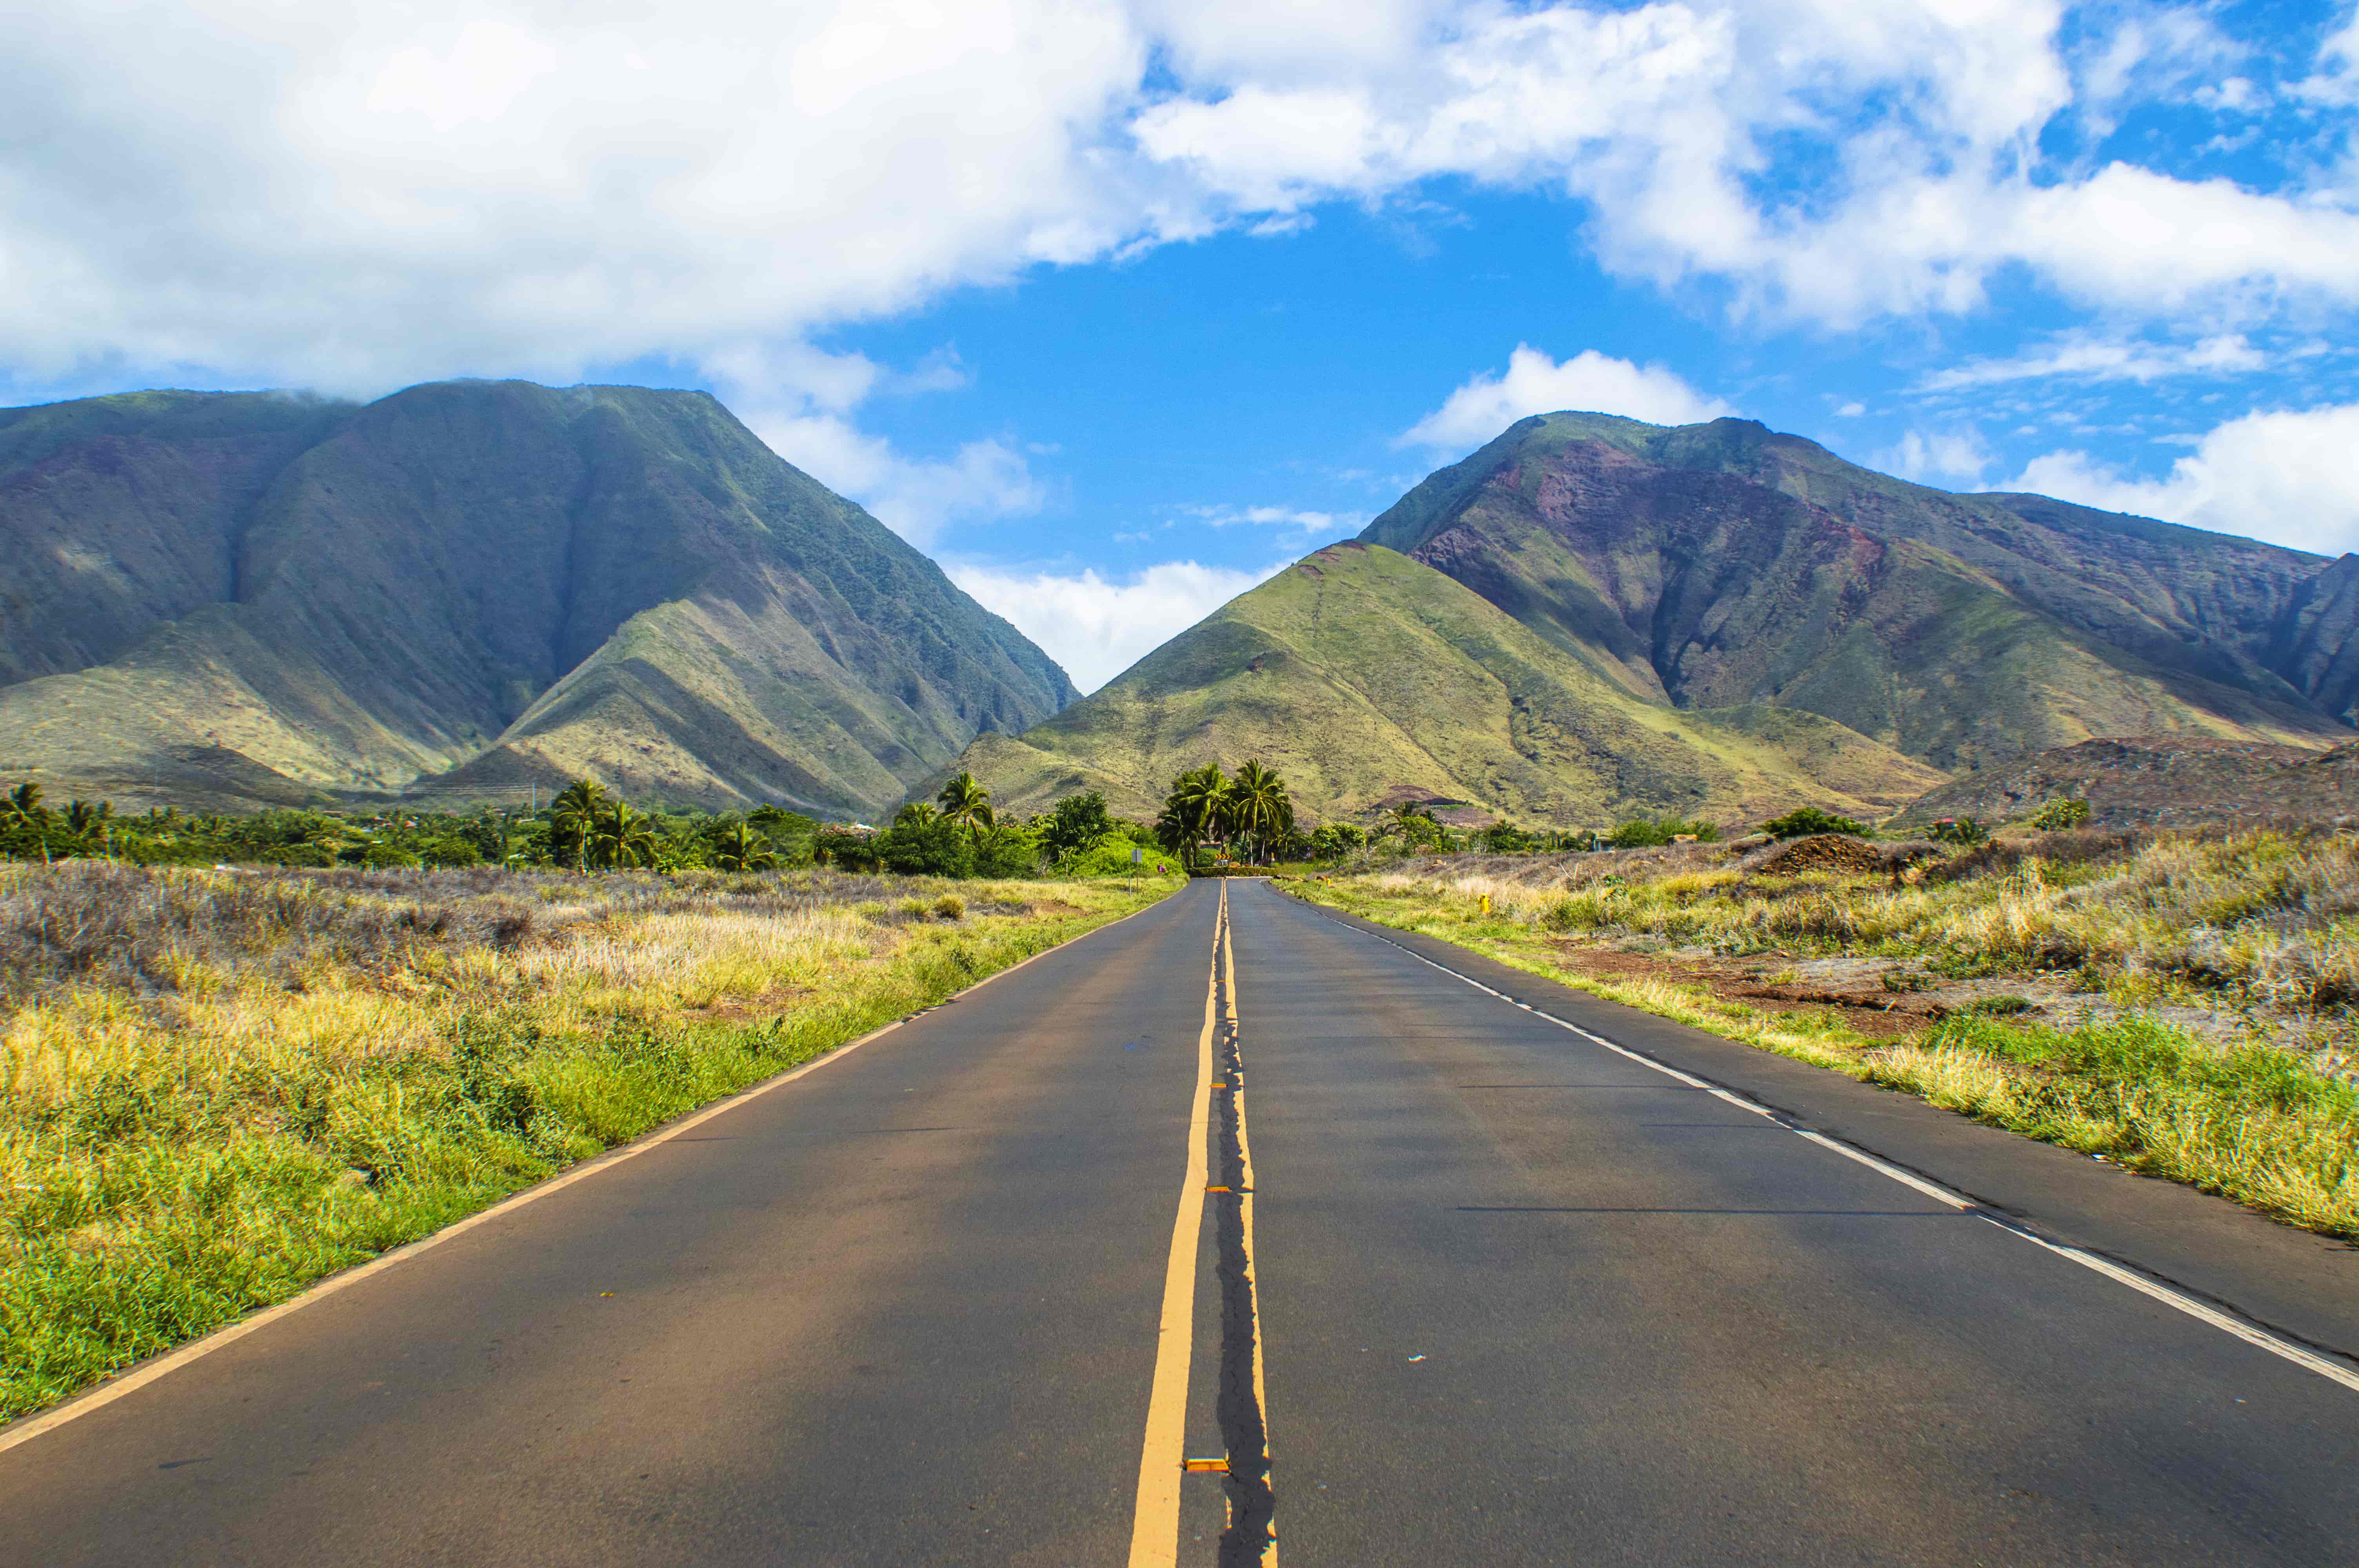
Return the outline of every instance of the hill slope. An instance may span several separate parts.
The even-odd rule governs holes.
[[[1819,716],[1756,705],[1723,710],[1676,710],[1638,697],[1443,573],[1390,550],[1353,543],[1322,549],[1235,600],[1147,656],[1112,684],[1025,734],[982,736],[962,757],[1006,809],[1032,810],[1073,789],[1102,788],[1118,811],[1152,815],[1171,775],[1205,762],[1260,757],[1285,774],[1299,806],[1314,818],[1365,811],[1401,789],[1479,803],[1520,819],[1601,825],[1641,810],[1753,815],[1806,798],[1882,813],[1935,784],[1940,775]]]
[[[1054,662],[867,514],[777,459],[709,395],[636,388],[453,382],[416,387],[362,407],[265,395],[144,394],[0,413],[0,520],[30,543],[0,642],[0,771],[35,773],[63,790],[242,802],[440,784],[459,794],[591,773],[636,794],[715,805],[776,798],[832,812],[882,810],[985,730],[1020,730],[1070,702],[1073,689]]]
[[[2131,737],[2090,741],[2034,755],[1940,785],[1898,814],[1896,826],[1919,828],[1945,817],[1971,816],[1988,826],[2026,817],[2050,802],[2070,797],[2089,803],[2092,827],[2176,826],[2292,819],[2347,826],[2359,816],[2359,741],[2325,752],[2191,737]]]
[[[1944,771],[1973,768],[2099,735],[2171,732],[2313,745],[2344,737],[2354,674],[2333,634],[2351,615],[2350,570],[2296,551],[2022,495],[1951,495],[1859,469],[1810,442],[1735,418],[1670,429],[1599,415],[1559,414],[1525,419],[1469,460],[1430,476],[1362,535],[1448,572],[1636,697],[1686,708],[1766,702],[1821,714]]]

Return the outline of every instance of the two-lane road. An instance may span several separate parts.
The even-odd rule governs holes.
[[[2341,1563],[2359,1496],[2359,1383],[2332,1352],[2359,1348],[2359,1276],[2346,1254],[2180,1191],[2084,1169],[2068,1156],[1419,944],[1389,941],[1249,882],[1197,885],[683,1131],[281,1317],[0,1451],[0,1561],[24,1564],[1204,1563],[1221,1559],[1228,1506],[1260,1478],[1216,1469],[1225,1447],[1266,1433],[1277,1548],[1288,1563]],[[2238,1336],[2236,1313],[2163,1299],[1950,1202],[1945,1181],[2022,1210],[2027,1226],[2145,1267],[2285,1331]],[[1934,1179],[1910,1184],[1795,1127],[1825,1127]],[[1788,1113],[1770,1118],[1697,1080],[1734,1083]],[[1262,1561],[1260,1536],[1234,1529],[1227,1555]]]

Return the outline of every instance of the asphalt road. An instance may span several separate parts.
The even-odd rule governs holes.
[[[1229,887],[1224,979],[1220,887],[1204,882],[616,1163],[364,1278],[0,1453],[0,1560],[12,1564],[1203,1563],[1285,1560],[1290,1564],[2340,1563],[2359,1560],[2359,1390],[2321,1372],[2359,1346],[2355,1255],[2231,1208],[1408,938],[1386,939],[1252,882]],[[2177,1282],[2212,1321],[2085,1265],[2093,1253]],[[1547,1014],[1691,1076],[1672,1076]],[[1839,1143],[1922,1174],[1908,1184]]]

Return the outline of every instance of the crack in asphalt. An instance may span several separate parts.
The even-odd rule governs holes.
[[[1215,1038],[1216,1108],[1214,1121],[1216,1184],[1231,1190],[1214,1194],[1216,1276],[1221,1309],[1221,1351],[1215,1415],[1229,1458],[1223,1484],[1228,1503],[1228,1524],[1221,1538],[1218,1562],[1225,1568],[1244,1568],[1271,1561],[1275,1552],[1274,1498],[1265,1413],[1260,1390],[1257,1307],[1247,1224],[1252,1173],[1245,1132],[1243,1101],[1245,1080],[1238,1028],[1225,977],[1220,982],[1223,1021]]]

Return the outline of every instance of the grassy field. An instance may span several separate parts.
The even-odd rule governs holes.
[[[1894,854],[1885,871],[1779,876],[1757,869],[1767,854],[1704,846],[1565,857],[1437,858],[1284,883],[1299,894],[1393,926],[1446,938],[1516,967],[1741,1041],[1910,1093],[1999,1126],[2224,1195],[2276,1217],[2329,1234],[2359,1237],[2359,1087],[2354,1087],[2353,1008],[2359,1000],[2359,839],[2349,834],[2045,835],[1913,865]]]
[[[321,1276],[408,1241],[675,1116],[806,1060],[1169,892],[1180,879],[943,882],[807,871],[766,875],[188,871],[89,862],[0,868],[0,1418],[49,1403],[127,1363],[292,1294]]]

